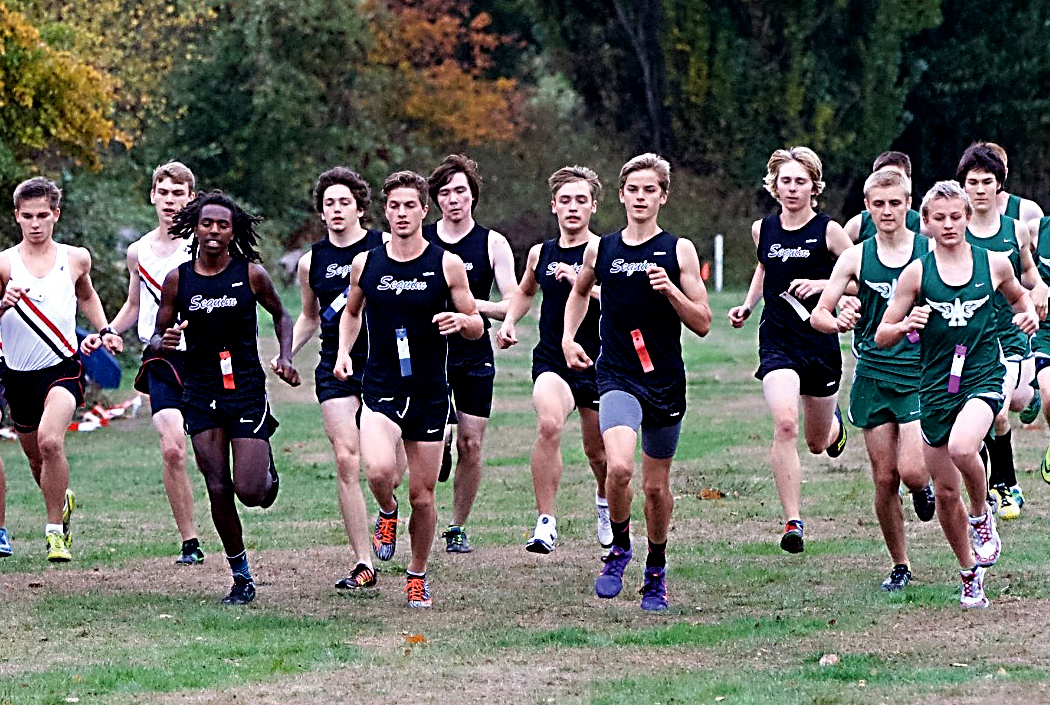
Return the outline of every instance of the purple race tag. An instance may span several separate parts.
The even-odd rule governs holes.
[[[967,351],[967,347],[963,345],[955,345],[955,353],[952,361],[947,390],[950,394],[958,393],[960,389],[961,378],[964,366]]]
[[[918,343],[920,339],[920,333],[916,330],[911,330],[905,335],[908,341],[913,344]]]

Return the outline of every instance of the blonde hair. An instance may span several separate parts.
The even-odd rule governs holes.
[[[195,188],[195,177],[191,170],[185,165],[178,161],[172,161],[156,167],[152,175],[151,191],[155,189],[160,180],[167,178],[177,184],[186,184],[191,194]]]
[[[997,154],[1001,159],[1005,168],[1008,164],[1007,154],[1005,149],[996,143],[990,142],[984,142],[985,146],[987,147]]]
[[[911,180],[896,170],[891,168],[887,168],[875,172],[868,177],[864,183],[863,192],[866,200],[869,196],[869,192],[876,188],[901,188],[907,197],[910,197],[912,189]]]
[[[624,164],[620,171],[619,178],[619,189],[623,190],[626,180],[631,173],[643,170],[652,170],[656,173],[660,187],[666,195],[669,189],[671,167],[668,161],[655,153],[646,153],[634,157]]]
[[[923,197],[920,209],[923,220],[928,220],[930,204],[936,200],[945,200],[960,199],[964,201],[967,217],[971,217],[974,211],[971,199],[962,186],[955,180],[937,181]]]
[[[796,146],[788,149],[776,150],[770,157],[767,163],[767,173],[763,180],[765,188],[773,198],[779,200],[776,188],[776,182],[778,178],[780,169],[788,162],[794,161],[800,164],[805,170],[813,183],[811,206],[815,208],[817,204],[816,198],[824,191],[825,183],[822,179],[822,163],[819,157],[811,149],[801,146]]]
[[[586,182],[590,188],[592,200],[598,201],[602,190],[602,185],[597,174],[592,170],[583,166],[576,165],[561,167],[551,175],[548,180],[552,201],[560,189],[567,184],[582,181]]]

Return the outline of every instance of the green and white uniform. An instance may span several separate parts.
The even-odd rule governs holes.
[[[911,255],[905,264],[899,267],[888,267],[878,257],[877,238],[870,238],[862,243],[858,297],[861,303],[859,325],[854,329],[852,348],[857,361],[852,385],[848,415],[850,422],[861,429],[870,429],[886,423],[904,424],[919,419],[920,409],[918,392],[920,348],[905,338],[890,348],[882,349],[874,344],[875,334],[896,288],[898,279],[905,266],[929,251],[929,240],[915,233]]]
[[[1009,194],[1006,206],[1003,215],[1008,218],[1015,219],[1015,220],[1020,219],[1020,207],[1022,199],[1020,197],[1013,194]]]
[[[997,413],[1003,401],[1002,389],[1005,371],[998,342],[999,336],[998,320],[993,300],[995,293],[990,272],[988,251],[979,247],[971,247],[973,265],[970,280],[959,286],[952,286],[942,280],[937,269],[935,252],[921,256],[923,271],[917,303],[929,305],[931,310],[927,324],[921,332],[920,353],[921,371],[919,392],[921,413],[921,429],[925,442],[932,447],[940,447],[947,443],[954,421],[966,402],[973,398],[982,398]],[[949,383],[957,345],[965,346],[966,350],[957,393],[949,392]]]
[[[994,300],[999,326],[999,339],[1006,361],[1017,362],[1031,354],[1031,350],[1028,336],[1013,324],[1013,309],[1002,294],[996,293]],[[1000,214],[1000,227],[997,233],[987,237],[979,237],[966,230],[966,240],[972,245],[992,251],[1007,253],[1016,277],[1021,277],[1020,249],[1015,230],[1015,220]]]
[[[1038,243],[1036,253],[1036,263],[1038,272],[1044,283],[1050,284],[1050,215],[1039,220],[1038,237]],[[1040,321],[1040,327],[1032,339],[1032,348],[1035,359],[1037,373],[1044,367],[1050,366],[1050,330],[1043,326],[1046,321]]]
[[[876,226],[869,212],[865,210],[861,212],[861,221],[857,243],[873,238],[877,232]],[[907,212],[905,225],[908,230],[916,233],[920,233],[921,227],[921,216],[919,212],[909,209]]]

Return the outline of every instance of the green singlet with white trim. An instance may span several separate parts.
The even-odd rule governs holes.
[[[1050,216],[1044,216],[1039,222],[1037,247],[1036,252],[1036,262],[1037,270],[1043,282],[1050,286]],[[1032,348],[1033,352],[1042,356],[1050,356],[1050,330],[1045,320],[1040,322],[1040,326],[1032,340]]]
[[[878,258],[877,239],[871,238],[862,243],[858,297],[861,302],[861,317],[858,325],[854,330],[852,346],[857,362],[855,370],[856,375],[900,384],[901,393],[918,388],[920,347],[904,338],[891,348],[882,349],[875,345],[874,336],[896,288],[899,276],[907,265],[929,251],[929,239],[913,233],[912,255],[902,267],[889,267]]]
[[[871,238],[877,233],[877,228],[868,210],[861,211],[861,221],[857,243],[861,242]],[[921,233],[921,216],[919,212],[909,209],[907,212],[905,225],[908,230],[917,233]]]
[[[997,313],[999,329],[999,340],[1005,356],[1009,359],[1019,359],[1030,355],[1030,346],[1028,336],[1013,324],[1013,309],[1002,294],[997,293],[994,298],[995,308]],[[975,236],[967,227],[966,239],[971,245],[991,251],[1007,253],[1016,277],[1021,275],[1020,249],[1015,230],[1015,220],[1000,214],[1000,227],[996,234],[986,237]]]
[[[1005,370],[1000,360],[1000,347],[998,343],[998,323],[993,301],[994,290],[990,271],[988,250],[971,246],[973,262],[970,280],[957,287],[943,282],[936,265],[935,251],[921,256],[923,270],[917,304],[931,306],[928,322],[921,332],[921,367],[920,398],[925,430],[927,417],[951,415],[953,419],[961,400],[984,393],[1000,394]],[[960,344],[966,346],[967,350],[958,393],[948,393],[949,378],[956,346]]]

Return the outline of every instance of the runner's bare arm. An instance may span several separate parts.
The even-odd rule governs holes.
[[[516,286],[513,253],[508,241],[503,235],[495,231],[490,231],[488,245],[490,264],[493,270],[495,284],[501,295],[501,301],[493,302],[485,300],[476,300],[476,307],[481,314],[491,319],[503,320],[510,302],[510,298]]]
[[[575,341],[575,337],[587,311],[590,293],[596,282],[595,267],[599,242],[596,238],[590,242],[584,252],[583,265],[569,294],[565,305],[562,347],[568,367],[575,370],[583,370],[594,364],[580,344]]]
[[[854,328],[860,313],[851,308],[843,309],[836,317],[834,310],[849,284],[856,281],[859,273],[861,246],[853,246],[844,252],[837,261],[827,285],[823,291],[819,300],[811,314],[810,323],[815,330],[826,333],[844,332]]]
[[[1048,287],[1039,274],[1033,255],[1032,239],[1028,227],[1020,221],[1015,221],[1015,232],[1018,240],[1021,270],[1021,284],[1029,289],[1031,298],[1034,305],[1036,314],[1041,322],[1047,315]]]
[[[137,241],[129,246],[126,256],[126,261],[129,282],[127,298],[120,310],[109,324],[117,334],[122,334],[136,325],[138,317],[140,302],[140,276],[138,270],[138,256],[139,242]]]
[[[746,295],[743,304],[731,308],[728,313],[729,320],[733,328],[742,328],[755,306],[762,299],[764,282],[764,267],[760,262],[756,267]],[[756,246],[759,240],[761,221],[754,221],[752,225],[752,238]]]
[[[699,258],[692,242],[681,237],[676,243],[676,253],[680,269],[679,286],[675,286],[663,268],[651,267],[648,271],[650,283],[654,290],[665,295],[678,314],[683,324],[699,336],[706,336],[710,329],[712,315],[708,301],[706,289],[701,276]]]
[[[496,344],[501,349],[506,349],[517,343],[516,330],[516,324],[529,310],[539,287],[535,274],[535,269],[538,263],[540,252],[542,246],[538,244],[531,248],[528,254],[527,263],[520,282],[511,295],[504,323],[496,333]]]
[[[92,284],[90,276],[91,258],[89,251],[85,248],[73,247],[70,251],[70,267],[76,275],[74,288],[78,302],[78,307],[90,324],[100,332],[87,335],[81,345],[81,351],[88,353],[104,345],[112,353],[119,353],[123,347],[123,339],[110,328],[100,299]]]
[[[337,359],[332,373],[339,379],[344,381],[352,376],[353,369],[350,352],[360,333],[362,324],[362,314],[365,302],[363,292],[360,287],[359,280],[368,256],[367,251],[356,255],[352,263],[350,289],[346,304],[340,317]]]
[[[480,339],[485,332],[485,325],[476,305],[476,301],[471,294],[465,268],[462,260],[456,255],[447,252],[443,255],[442,266],[444,275],[449,288],[452,305],[456,310],[436,314],[433,319],[442,335],[449,335],[457,333],[469,340]]]
[[[292,332],[293,324],[290,316],[283,305],[268,273],[262,266],[252,262],[249,266],[249,283],[257,300],[272,317],[276,336],[279,344],[278,360],[274,371],[284,381],[292,386],[298,386],[300,382],[299,374],[291,362]]]
[[[1014,275],[1012,265],[1004,253],[990,252],[989,259],[993,287],[1002,294],[1014,309],[1013,323],[1028,335],[1032,335],[1038,330],[1039,322],[1035,307],[1028,292]]]
[[[923,269],[920,259],[909,264],[900,275],[896,289],[874,337],[875,344],[882,349],[895,344],[910,331],[924,329],[931,308],[927,305],[914,306],[919,293]]]

